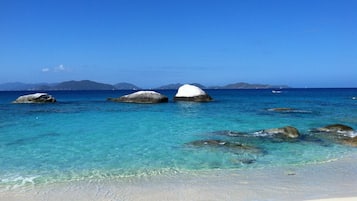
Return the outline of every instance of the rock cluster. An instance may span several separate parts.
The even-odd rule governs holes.
[[[297,143],[301,141],[311,142],[324,144],[326,139],[330,143],[337,143],[349,146],[357,147],[357,132],[350,127],[342,124],[333,124],[322,127],[313,129],[308,135],[301,135],[299,131],[295,127],[289,126],[278,128],[265,129],[252,133],[228,131],[227,130],[221,131],[216,131],[209,134],[212,135],[231,137],[231,140],[225,138],[225,140],[215,139],[197,140],[186,143],[186,146],[197,148],[202,148],[217,149],[221,151],[228,151],[237,154],[243,154],[240,156],[252,156],[253,153],[253,158],[243,158],[238,160],[244,164],[250,164],[254,162],[257,154],[265,154],[266,152],[261,148],[254,145],[257,144],[261,144],[261,140],[269,140],[274,143],[279,142],[292,142]]]
[[[356,147],[357,145],[357,132],[351,127],[341,124],[331,124],[333,125],[328,125],[323,127],[317,128],[311,130],[314,134],[316,136],[323,139],[330,140],[330,141],[350,146],[352,146]]]
[[[109,98],[106,100],[111,101],[117,102],[134,103],[159,103],[168,102],[168,97],[157,92],[153,91],[139,91],[134,93],[130,94],[117,98]],[[185,84],[179,88],[175,96],[174,97],[174,101],[182,101],[203,102],[207,102],[212,100],[212,98],[205,92],[200,88],[196,86],[187,84]]]
[[[291,126],[284,126],[286,127],[279,128],[275,128],[267,129],[260,132],[265,133],[269,135],[272,135],[276,137],[290,139],[294,139],[299,137],[300,135],[299,131],[295,128]]]

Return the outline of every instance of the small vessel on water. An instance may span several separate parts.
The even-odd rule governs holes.
[[[279,94],[283,92],[280,90],[272,90],[272,93],[277,94]]]

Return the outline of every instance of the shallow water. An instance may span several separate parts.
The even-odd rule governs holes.
[[[287,142],[271,138],[254,136],[255,132],[263,129],[281,127],[289,125],[298,128],[302,136],[310,136],[309,129],[336,123],[345,124],[357,129],[357,100],[351,99],[357,95],[357,89],[284,89],[283,93],[275,94],[268,90],[207,90],[215,101],[207,103],[172,102],[154,105],[131,104],[107,102],[106,97],[117,97],[131,92],[129,91],[58,91],[48,92],[59,101],[54,104],[11,104],[11,101],[28,92],[0,92],[0,187],[15,187],[23,185],[104,178],[136,177],[141,176],[201,170],[260,168],[276,166],[302,165],[322,162],[343,157],[353,152],[357,152],[355,148],[327,141],[311,140],[302,140]],[[232,148],[208,146],[198,147],[188,145],[193,140],[222,140],[256,147],[262,152],[254,152]],[[273,112],[270,108],[294,108],[288,112]],[[176,91],[159,91],[171,98]],[[241,132],[246,134],[234,136],[229,133]]]

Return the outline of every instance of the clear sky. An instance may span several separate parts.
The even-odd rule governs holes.
[[[19,81],[27,83],[50,82],[87,79],[112,84],[120,82],[130,82],[142,87],[154,87],[170,83],[187,83],[198,82],[205,85],[221,85],[238,82],[273,84],[284,84],[294,87],[357,87],[357,0],[218,0],[214,1],[206,0],[70,0],[0,0],[0,83]]]

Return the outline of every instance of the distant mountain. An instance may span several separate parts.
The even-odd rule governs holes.
[[[284,85],[276,85],[258,84],[251,84],[243,82],[238,82],[240,83],[229,84],[222,87],[216,87],[214,88],[223,89],[263,89],[280,88],[289,88],[288,86]]]
[[[136,90],[141,89],[141,88],[133,84],[124,82],[120,82],[122,83],[115,84],[114,87],[119,90]]]
[[[88,80],[83,80],[81,81],[70,81],[62,82],[50,88],[52,90],[113,90],[116,88],[112,85],[101,83],[96,82]]]
[[[140,90],[141,88],[133,84],[124,82],[113,85],[101,83],[96,82],[88,80],[84,80],[80,81],[69,81],[58,83],[47,83],[27,84],[19,82],[8,83],[0,84],[0,91],[17,91],[21,90],[24,91],[28,90],[35,91],[66,90]],[[198,83],[191,84],[204,89],[264,89],[285,88],[289,88],[289,86],[283,85],[254,84],[242,82],[230,84],[224,86],[220,86],[206,87]],[[174,84],[170,84],[161,86],[153,89],[160,90],[176,90],[184,84],[178,83]]]
[[[18,82],[9,82],[11,83],[6,83],[0,84],[0,90],[5,91],[18,91],[23,90],[21,91],[32,90],[37,90],[41,89],[41,86],[48,86],[51,84],[45,83],[30,84]]]
[[[154,89],[169,90],[175,90],[179,88],[179,87],[183,85],[179,83],[175,83],[177,84],[170,84],[164,85],[156,88]]]

